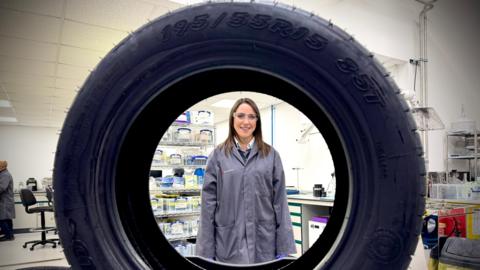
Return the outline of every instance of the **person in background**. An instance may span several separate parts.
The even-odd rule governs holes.
[[[196,245],[196,255],[223,262],[243,264],[265,262],[296,253],[292,227],[286,196],[285,183],[285,176],[279,153],[271,146],[263,141],[262,134],[260,112],[254,101],[248,98],[243,98],[236,101],[230,112],[229,121],[229,135],[223,143],[216,147],[209,157],[201,197],[201,213]]]
[[[2,232],[4,236],[0,238],[0,241],[9,241],[14,240],[13,227],[12,219],[15,218],[14,193],[13,195],[13,179],[11,175],[7,169],[7,162],[3,160],[0,160],[0,225]]]

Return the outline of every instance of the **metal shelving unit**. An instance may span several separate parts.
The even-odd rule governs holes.
[[[215,127],[212,125],[184,123],[173,123],[157,146],[166,152],[182,153],[181,161],[176,159],[174,164],[169,164],[171,160],[167,158],[158,162],[158,159],[153,161],[150,171],[167,171],[176,168],[183,168],[187,171],[192,171],[198,168],[206,169],[206,164],[202,164],[203,160],[188,159],[188,155],[184,155],[185,152],[195,153],[197,152],[203,155],[208,156],[207,152],[215,147]],[[168,229],[162,229],[165,224],[179,221],[188,223],[196,220],[200,216],[200,211],[196,209],[188,212],[167,212],[154,210],[154,215],[162,231],[169,242],[194,242],[196,238],[196,234],[188,235],[168,234]],[[199,196],[202,188],[172,188],[160,187],[149,190],[152,195],[161,193],[168,195],[174,195],[176,194],[190,196],[188,195]],[[183,128],[191,130],[190,140],[178,137],[177,131]],[[201,135],[194,135],[203,130],[203,129],[210,130],[211,137],[207,140]]]
[[[173,213],[167,213],[159,214],[155,214],[155,217],[159,218],[180,217],[196,216],[200,215],[200,211],[193,211],[191,212]]]
[[[206,168],[206,165],[187,165],[180,164],[176,165],[158,165],[152,166],[150,170],[152,171],[165,169],[172,168],[182,167],[183,168]]]
[[[457,167],[452,164],[452,161],[462,161],[468,162],[468,170],[470,177],[466,180],[480,182],[480,176],[479,172],[480,164],[479,165],[480,157],[479,148],[480,146],[478,142],[479,136],[479,131],[470,133],[466,132],[448,132],[446,135],[446,154],[447,152],[446,164],[447,178],[450,178],[449,173]],[[456,143],[456,148],[451,145]],[[469,141],[473,140],[473,143],[469,142]],[[454,141],[452,144],[452,139]]]

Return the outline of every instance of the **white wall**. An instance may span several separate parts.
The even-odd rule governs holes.
[[[14,188],[18,188],[18,183],[26,181],[30,177],[34,177],[39,185],[44,177],[52,177],[53,164],[54,160],[54,153],[56,149],[56,145],[58,140],[58,129],[50,128],[43,128],[16,126],[0,126],[0,159],[8,160],[8,169],[12,175],[14,180]]]
[[[447,129],[451,126],[451,122],[460,116],[461,105],[463,103],[468,117],[477,121],[477,126],[480,126],[480,57],[478,27],[480,23],[480,1],[474,0],[440,0],[434,3],[434,8],[427,13],[428,21],[427,25],[428,37],[428,106],[434,107],[443,121]],[[413,0],[326,0],[322,1],[300,0],[279,0],[282,2],[293,5],[313,12],[321,17],[328,19],[354,36],[360,43],[373,52],[408,63],[409,58],[415,59],[419,58],[419,33],[418,29],[419,15],[423,5]],[[445,131],[429,131],[429,159],[428,170],[433,171],[445,170],[444,161],[446,155],[444,151]],[[402,90],[413,92],[414,70],[412,65],[407,64],[396,68],[394,72],[394,78]],[[419,85],[417,80],[417,90]]]
[[[306,143],[302,144],[297,142],[301,135],[301,130],[308,128],[311,122],[299,111],[294,107],[287,103],[281,103],[276,106],[276,112],[274,129],[275,135],[274,147],[278,150],[282,160],[286,177],[286,184],[292,186],[300,187],[300,190],[312,191],[314,184],[323,184],[326,188],[331,179],[330,175],[334,170],[333,163],[330,152],[321,134],[315,129],[309,132]]]
[[[428,60],[429,105],[435,108],[448,129],[452,122],[460,117],[461,105],[464,104],[466,116],[477,121],[477,129],[480,125],[480,60],[478,27],[480,23],[480,1],[463,0],[451,1],[442,0],[436,3],[434,9],[428,13],[428,45]],[[443,159],[446,155],[444,147],[439,147],[445,142],[445,133],[441,131],[431,131],[429,135],[429,152],[430,162],[429,167],[431,171],[440,171],[445,169]]]
[[[479,66],[480,60],[478,31],[480,8],[480,0],[439,0],[428,14],[428,67],[429,105],[435,108],[447,127],[460,115],[461,104],[465,105],[467,116],[480,122],[480,70]],[[351,34],[361,43],[373,52],[405,62],[412,58],[419,58],[418,20],[422,5],[413,0],[283,0],[282,2],[315,12],[320,16],[331,20]],[[24,181],[29,177],[40,179],[50,175],[53,164],[53,154],[58,137],[55,129],[0,126],[0,159],[7,159],[10,163],[10,169],[16,181]],[[435,171],[444,170],[444,152],[443,147],[444,131],[431,131],[429,138],[429,170]],[[403,90],[411,91],[413,87],[413,67],[407,64],[394,67],[397,82]],[[290,168],[297,165],[288,160],[289,152],[283,155],[289,185],[292,178],[295,179]],[[274,143],[274,147],[282,149],[284,146],[278,143],[283,135],[278,133]],[[270,141],[270,131],[264,128],[265,140]],[[263,123],[268,126],[269,116],[262,116]],[[224,138],[217,130],[217,142]],[[278,114],[293,117],[282,113],[280,108]],[[304,156],[314,155],[304,152]],[[323,177],[311,177],[317,179],[323,179]],[[303,169],[305,175],[308,169]]]
[[[323,138],[317,130],[312,130],[308,140],[305,144],[298,143],[297,140],[300,136],[301,130],[309,126],[310,122],[302,113],[292,106],[284,102],[273,106],[275,107],[274,136],[273,146],[279,153],[281,157],[286,177],[286,184],[292,186],[297,186],[297,171],[293,168],[301,168],[298,171],[298,183],[301,190],[313,191],[312,190],[314,184],[323,184],[326,188],[331,179],[330,175],[334,170],[333,164],[329,150]],[[262,131],[265,142],[272,144],[271,139],[271,107],[261,109],[262,123]],[[228,122],[216,123],[216,132],[217,136],[216,143],[218,144],[224,141],[228,134]]]

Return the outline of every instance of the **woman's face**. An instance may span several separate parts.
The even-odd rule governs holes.
[[[256,128],[257,116],[255,112],[251,106],[246,103],[242,103],[237,109],[234,114],[234,127],[236,134],[239,139],[245,140],[249,140],[253,137],[253,133]]]

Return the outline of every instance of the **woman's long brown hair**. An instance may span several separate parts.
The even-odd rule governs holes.
[[[226,155],[230,155],[233,150],[233,147],[235,147],[235,141],[234,137],[236,136],[236,132],[234,128],[234,114],[238,108],[241,104],[245,103],[252,107],[257,117],[256,127],[253,133],[255,140],[255,144],[257,145],[259,153],[264,157],[268,155],[272,147],[263,141],[261,125],[261,121],[260,112],[256,104],[252,99],[248,98],[242,98],[237,100],[235,104],[232,106],[229,117],[229,133],[227,138],[220,146],[220,148],[223,148],[226,154]]]

